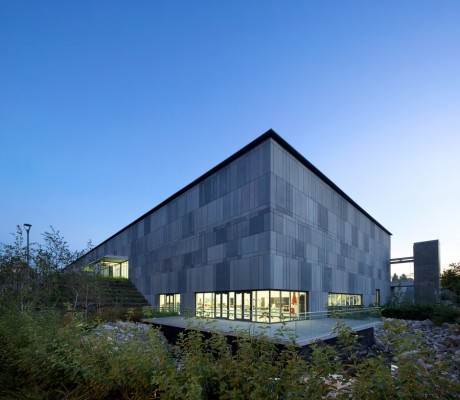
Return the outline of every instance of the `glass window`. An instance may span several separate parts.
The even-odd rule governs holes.
[[[234,320],[235,318],[235,293],[233,292],[229,292],[229,304],[228,311],[229,313],[228,317],[230,320]]]
[[[179,311],[180,309],[180,294],[174,294],[174,306],[176,311]]]
[[[202,316],[209,318],[214,318],[215,314],[214,313],[214,293],[203,293],[203,302],[204,304],[203,309],[204,315]]]
[[[243,295],[243,319],[247,320],[251,320],[251,292],[244,292]]]
[[[196,311],[196,315],[199,316],[203,316],[204,314],[204,306],[203,293],[196,293],[196,307],[195,305]]]
[[[333,293],[329,293],[328,298],[328,306],[340,307],[351,306],[362,306],[362,295],[358,294]]]
[[[228,293],[216,293],[215,296],[215,317],[218,318],[228,318]]]
[[[180,312],[180,294],[160,294],[159,297],[159,304],[160,310],[165,311],[173,311]]]
[[[291,313],[290,293],[291,292],[283,291],[281,293],[281,302],[282,312],[281,314],[283,319],[286,320],[290,319]]]
[[[100,259],[84,267],[83,270],[86,272],[100,275],[104,277],[123,278],[128,278],[129,270],[129,264],[127,260],[123,257],[111,257],[107,256]]]
[[[281,292],[276,290],[271,290],[270,293],[270,322],[280,322],[281,320]]]
[[[228,318],[228,293],[221,293],[221,302],[222,306],[221,311],[221,317],[224,318]]]
[[[291,317],[293,317],[298,318],[299,314],[299,293],[297,292],[291,292],[290,295],[290,307]]]
[[[259,291],[252,291],[196,293],[195,298],[196,315],[211,318],[224,318],[232,320],[236,319],[267,323],[279,322],[283,320],[302,319],[307,318],[308,306],[308,292],[269,290],[261,290]],[[174,295],[160,295],[160,303],[168,305],[168,296]],[[174,297],[174,305],[180,304],[180,298]]]
[[[217,318],[221,318],[222,314],[222,294],[220,293],[216,293],[215,296],[215,317]]]
[[[270,322],[270,294],[268,290],[266,291],[253,291],[253,320],[257,322]]]
[[[241,292],[236,292],[235,295],[235,318],[238,319],[242,319],[243,305],[243,293]]]
[[[308,306],[307,300],[308,302],[307,293],[305,292],[299,292],[299,319],[300,317],[302,319],[307,318]]]

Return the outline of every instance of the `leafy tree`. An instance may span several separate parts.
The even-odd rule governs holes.
[[[395,272],[394,275],[392,277],[391,282],[409,281],[413,281],[413,278],[409,277],[404,273],[402,273],[399,277]]]
[[[61,272],[64,267],[74,261],[91,248],[92,244],[88,242],[88,248],[82,251],[72,251],[60,233],[51,226],[50,230],[42,234],[43,240],[41,244],[31,242],[29,246],[30,256],[30,265],[27,264],[27,251],[21,227],[18,225],[13,244],[0,244],[0,292],[4,304],[6,303],[17,306],[23,311],[26,307],[35,308],[44,305],[49,306],[61,302],[65,289],[69,289],[69,279],[63,280]],[[78,286],[78,279],[74,281]]]
[[[16,234],[13,234],[14,238],[13,244],[1,244],[0,251],[0,294],[12,293],[17,300],[17,304],[21,310],[23,310],[28,296],[27,284],[30,280],[30,276],[31,272],[30,268],[27,264],[27,259],[26,248],[24,245],[24,239],[21,227],[18,224]],[[32,250],[30,254],[34,254]]]
[[[456,263],[452,263],[449,265],[449,269],[445,270],[441,275],[441,285],[443,289],[446,289],[453,293],[456,297],[460,296],[460,262]]]

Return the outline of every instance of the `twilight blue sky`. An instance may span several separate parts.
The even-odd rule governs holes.
[[[98,244],[270,128],[276,131],[392,233],[392,257],[411,255],[413,242],[440,238],[442,266],[460,260],[460,1],[112,1],[38,1],[0,0],[0,242],[9,242],[17,224],[32,223],[31,240],[37,241],[50,224],[61,232],[74,250],[84,247],[88,239]]]

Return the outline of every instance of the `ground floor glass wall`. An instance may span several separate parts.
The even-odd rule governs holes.
[[[180,312],[180,294],[160,294],[159,297],[159,301],[160,311],[173,311]]]
[[[307,292],[271,290],[263,290],[261,291],[243,291],[221,292],[196,293],[195,300],[196,315],[209,318],[221,318],[233,320],[241,320],[270,323],[294,319],[305,319],[308,308],[308,302]]]
[[[127,258],[117,258],[112,256],[110,257],[104,257],[95,261],[88,265],[82,269],[87,273],[96,274],[104,277],[117,278],[129,278],[129,264]]]
[[[328,293],[328,306],[338,307],[349,306],[362,306],[362,295],[358,294],[335,293]]]

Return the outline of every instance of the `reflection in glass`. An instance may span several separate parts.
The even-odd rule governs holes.
[[[272,323],[291,320],[304,319],[308,317],[308,301],[307,292],[270,290],[261,290],[259,291],[223,292],[216,293],[212,292],[206,293],[196,293],[195,301],[196,307],[196,315],[211,318],[237,319],[265,323]],[[176,299],[175,295],[171,295],[174,299],[174,304],[178,304],[181,299]],[[165,299],[165,301],[173,301]]]
[[[271,290],[270,293],[270,322],[280,322],[281,320],[281,291]]]
[[[214,316],[214,293],[204,293],[203,296],[203,316],[207,318],[213,318]]]
[[[242,293],[240,292],[236,292],[235,295],[235,319],[242,319],[242,314],[243,300]]]
[[[257,322],[269,322],[270,314],[270,308],[269,306],[270,302],[269,291],[253,291],[253,320]]]
[[[163,311],[173,311],[180,312],[180,294],[163,294],[159,295],[159,300],[160,310]]]
[[[340,307],[351,306],[362,306],[362,295],[358,294],[335,293],[328,293],[328,306]]]
[[[221,306],[222,304],[221,313],[221,317],[224,318],[228,318],[228,294],[226,293],[221,293]]]
[[[216,293],[215,296],[215,307],[216,305],[215,313],[215,317],[217,318],[221,318],[222,303],[221,299],[222,295],[221,293]]]
[[[243,319],[246,320],[251,320],[251,293],[249,292],[244,292],[243,297]]]
[[[228,309],[229,313],[228,317],[230,320],[234,320],[235,318],[235,293],[233,292],[229,292],[229,305]]]

